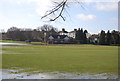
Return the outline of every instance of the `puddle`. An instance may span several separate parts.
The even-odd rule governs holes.
[[[20,43],[8,43],[0,42],[0,45],[32,45],[32,44]]]
[[[41,73],[38,71],[28,72],[18,73],[17,74],[18,70],[4,69],[2,71],[2,79],[117,79],[118,78],[117,75],[115,75],[108,73],[95,74],[83,73],[62,73],[55,71],[57,72],[51,72],[47,73],[49,72]],[[18,71],[22,70],[24,69],[21,69]]]

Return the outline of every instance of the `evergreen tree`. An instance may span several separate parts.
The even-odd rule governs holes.
[[[99,44],[101,45],[105,45],[105,31],[102,30],[100,35]]]
[[[80,27],[76,32],[76,38],[74,39],[76,39],[79,44],[80,42],[80,31],[81,33],[80,29]]]
[[[83,44],[84,42],[84,36],[83,29],[81,27],[80,34],[80,43]]]
[[[119,35],[115,33],[114,34],[113,36],[114,40],[114,44],[119,44]]]
[[[108,31],[106,35],[106,44],[109,45],[111,44],[111,34],[109,30]]]
[[[84,33],[88,33],[88,31],[86,30],[84,30]]]
[[[79,43],[83,44],[88,42],[87,41],[86,33],[88,33],[86,29],[83,33],[83,29],[81,28],[82,29],[79,28],[76,33],[76,38],[75,38],[78,42]]]
[[[86,34],[88,33],[86,29],[83,34],[83,40],[85,44],[87,43],[87,39]]]
[[[114,30],[112,32],[112,44],[119,44],[120,43],[119,40],[120,42],[120,37],[118,33]]]

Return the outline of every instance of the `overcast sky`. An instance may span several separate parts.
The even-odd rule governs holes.
[[[84,2],[83,5],[84,9],[78,4],[70,4],[70,7],[66,9],[66,12],[64,12],[64,16],[66,17],[66,21],[62,21],[62,19],[58,19],[57,21],[53,22],[43,22],[43,20],[41,20],[41,16],[43,16],[45,12],[51,8],[51,6],[53,6],[50,0],[0,0],[0,29],[4,29],[6,30],[11,27],[14,26],[20,28],[30,28],[34,29],[38,27],[43,25],[44,24],[50,24],[59,29],[60,31],[63,27],[64,28],[69,31],[71,31],[75,28],[81,28],[86,29],[91,33],[98,33],[102,30],[106,30],[104,31],[111,30],[118,30],[118,4],[117,0],[113,1],[115,0],[102,0],[104,1],[100,0],[99,2],[99,0],[95,2],[95,0],[87,0],[91,2]]]

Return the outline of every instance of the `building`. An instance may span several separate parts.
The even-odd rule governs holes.
[[[75,38],[77,29],[73,29],[75,30],[70,32],[66,31],[65,30],[63,27],[62,31],[59,32],[59,35],[67,35],[68,37]]]
[[[90,33],[86,33],[86,37],[88,38],[92,36],[91,35]]]
[[[70,40],[68,36],[66,35],[51,35],[48,37],[48,41],[46,41],[50,44],[65,44],[69,43],[69,39]]]
[[[100,36],[96,34],[94,34],[89,37],[90,43],[97,44],[99,43],[99,38]]]

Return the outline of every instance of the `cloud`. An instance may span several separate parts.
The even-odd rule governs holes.
[[[97,10],[106,11],[117,11],[118,9],[118,4],[116,3],[98,3],[97,5],[96,3],[96,8]]]
[[[27,15],[27,16],[32,17],[36,16],[35,15],[30,13],[28,14]]]
[[[22,6],[26,4],[34,4],[35,9],[36,13],[40,16],[43,16],[48,9],[49,11],[52,5],[52,0],[1,0],[0,2],[5,3],[14,4],[18,4],[16,5]]]
[[[37,2],[37,6],[36,11],[38,15],[43,16],[44,15],[46,11],[50,10],[51,3],[50,0],[44,0],[46,1],[42,0],[40,0]]]
[[[96,16],[91,14],[87,15],[82,14],[78,14],[77,17],[78,18],[84,20],[91,20],[89,21],[94,20],[96,19]]]
[[[35,12],[36,10],[36,12],[39,16],[43,16],[44,15],[46,11],[50,10],[51,6],[51,0],[26,0],[26,2],[29,3],[35,3],[36,7]],[[18,0],[18,1],[19,1],[20,0]],[[25,0],[24,0],[24,1],[25,1]]]

